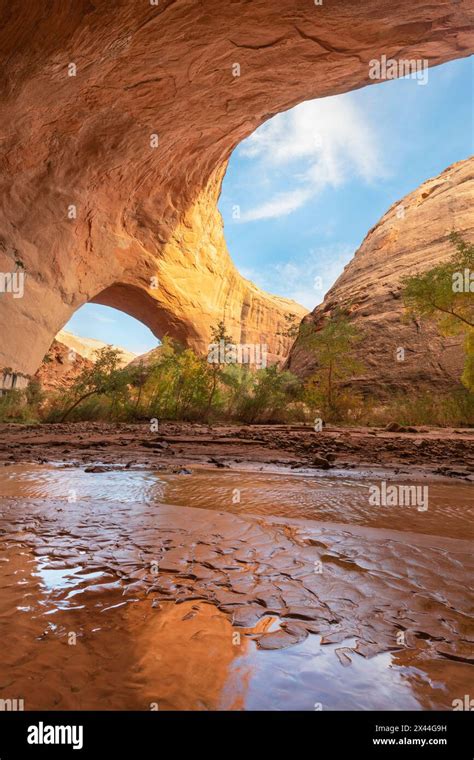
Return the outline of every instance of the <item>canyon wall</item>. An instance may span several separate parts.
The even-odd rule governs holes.
[[[36,372],[35,377],[41,384],[42,390],[49,392],[55,392],[62,393],[73,384],[83,370],[92,368],[94,362],[75,351],[71,351],[70,347],[55,339],[49,349],[44,360]]]
[[[236,145],[269,117],[306,99],[336,94],[369,84],[369,60],[382,56],[426,59],[431,66],[468,54],[474,43],[469,1],[425,0],[371,0],[328,2],[320,6],[306,0],[236,2],[161,0],[158,5],[134,0],[76,0],[72,4],[63,0],[0,0],[1,103],[0,148],[0,272],[25,274],[23,297],[5,291],[0,298],[0,365],[26,374],[35,372],[55,336],[78,307],[91,300],[118,307],[142,320],[160,338],[165,332],[199,350],[206,350],[212,324],[224,318],[235,342],[268,342],[270,358],[281,359],[288,350],[288,341],[277,335],[288,312],[303,316],[304,310],[295,304],[262,292],[238,274],[227,252],[217,202],[227,162]]]
[[[463,364],[462,337],[442,337],[431,321],[405,318],[400,281],[402,276],[420,272],[448,259],[454,251],[449,236],[452,230],[459,231],[467,241],[474,242],[474,158],[453,165],[434,178],[429,180],[390,208],[378,223],[369,232],[342,274],[328,292],[323,301],[304,321],[317,327],[338,307],[345,309],[364,337],[356,353],[365,368],[352,384],[367,393],[383,398],[392,393],[429,390],[443,392],[458,387]],[[288,359],[288,367],[300,376],[307,376],[314,368],[314,361],[297,340]],[[396,357],[399,347],[405,349],[403,362]]]
[[[96,352],[105,346],[110,345],[95,339],[79,337],[67,331],[62,330],[57,335],[50,347],[43,361],[35,374],[45,391],[63,391],[72,385],[84,369],[91,369],[96,358]],[[119,365],[124,367],[137,358],[136,354],[116,345],[111,347],[120,350]]]
[[[56,336],[55,340],[70,350],[72,354],[77,354],[87,359],[92,363],[96,358],[96,352],[106,346],[110,346],[120,352],[119,359],[120,365],[124,367],[134,360],[137,356],[137,354],[126,349],[119,345],[107,343],[96,339],[78,336],[67,331],[61,330]]]

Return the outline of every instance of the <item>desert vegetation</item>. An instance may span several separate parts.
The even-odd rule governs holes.
[[[277,364],[258,369],[223,357],[211,361],[167,337],[148,363],[138,362],[122,367],[119,350],[108,345],[96,352],[94,365],[84,367],[70,388],[54,393],[46,393],[37,378],[32,378],[25,390],[12,390],[0,398],[0,422],[55,422],[93,420],[125,421],[151,418],[202,422],[283,423],[299,422],[311,425],[317,420],[339,424],[384,425],[393,422],[403,425],[474,425],[474,282],[471,274],[474,269],[474,247],[453,231],[450,237],[454,252],[447,261],[421,273],[402,279],[402,292],[406,317],[433,322],[442,335],[462,335],[465,353],[465,362],[458,389],[443,394],[428,390],[395,395],[383,402],[357,390],[356,378],[364,373],[364,364],[357,349],[365,337],[343,310],[336,310],[318,326],[304,321],[299,325],[290,314],[283,335],[297,340],[312,360],[313,373],[303,380]],[[233,343],[222,320],[211,330],[214,345]],[[46,364],[51,360],[47,354],[43,360]]]
[[[350,322],[346,314],[339,312],[328,318],[318,330],[304,324],[298,327],[299,338],[315,360],[315,369],[305,381],[276,365],[255,369],[250,366],[222,361],[212,362],[166,337],[150,362],[133,363],[122,369],[118,350],[108,346],[97,351],[94,364],[83,369],[70,388],[54,393],[45,393],[37,379],[31,379],[25,391],[13,390],[0,399],[0,421],[36,423],[97,420],[124,421],[159,419],[204,422],[236,422],[248,424],[297,422],[312,425],[319,419],[326,423],[371,425],[378,426],[394,422],[403,425],[474,425],[474,398],[469,387],[461,386],[448,396],[431,392],[395,396],[387,403],[364,395],[350,384],[365,367],[356,356],[356,349],[364,337]],[[213,341],[232,341],[221,321],[213,330]],[[410,283],[408,293],[413,293],[416,284]],[[290,325],[287,332],[294,335],[296,328]]]
[[[465,362],[461,382],[470,392],[474,391],[474,244],[469,244],[456,232],[451,232],[450,239],[454,250],[449,260],[417,275],[406,277],[403,281],[403,296],[408,315],[423,319],[434,321],[443,335],[462,335],[464,340]]]

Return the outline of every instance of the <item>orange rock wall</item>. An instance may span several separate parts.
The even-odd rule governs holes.
[[[277,335],[288,311],[303,315],[301,307],[263,292],[239,276],[228,255],[216,202],[227,162],[236,145],[269,117],[306,99],[336,94],[369,84],[369,60],[382,56],[423,57],[432,65],[467,55],[474,45],[469,1],[414,0],[328,0],[320,7],[308,0],[192,1],[162,0],[155,6],[144,0],[48,0],[2,0],[0,38],[2,119],[0,125],[0,271],[10,272],[19,266],[26,276],[24,297],[15,299],[8,292],[0,297],[0,365],[31,374],[36,370],[53,339],[77,308],[92,300],[120,307],[143,320],[159,336],[166,332],[203,351],[207,345],[212,325],[225,318],[235,341],[268,342],[271,358],[283,359],[290,345]],[[240,64],[240,76],[233,77],[234,63]]]

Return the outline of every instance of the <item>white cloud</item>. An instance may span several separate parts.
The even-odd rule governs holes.
[[[303,256],[262,268],[248,268],[240,270],[242,275],[251,280],[260,287],[272,293],[279,294],[294,300],[310,310],[323,300],[325,294],[332,286],[354,254],[354,248],[346,244],[334,244],[311,249],[307,256]]]
[[[268,185],[268,173],[274,174],[274,185],[283,183],[291,189],[276,193],[268,200],[242,213],[241,221],[247,221],[284,216],[293,212],[327,186],[336,187],[345,183],[350,177],[355,176],[369,183],[384,174],[376,132],[349,94],[305,102],[286,112],[278,115],[263,125],[241,144],[239,151],[242,156],[255,159],[265,174],[266,182],[260,182],[262,189]]]
[[[288,215],[301,206],[311,197],[312,193],[308,190],[297,190],[284,193],[279,193],[273,196],[273,199],[245,213],[241,217],[243,221],[251,221],[269,218],[275,218]]]
[[[95,314],[91,316],[93,317],[93,319],[99,322],[104,323],[115,323],[116,319],[111,318],[96,314]]]
[[[292,260],[281,264],[277,264],[275,268],[276,272],[275,284],[278,277],[280,281],[280,290],[285,292],[287,296],[311,310],[323,300],[325,294],[332,286],[343,270],[345,265],[353,258],[354,250],[350,245],[330,245],[311,250],[309,256],[303,260]]]

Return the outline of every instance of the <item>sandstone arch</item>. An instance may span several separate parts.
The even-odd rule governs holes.
[[[189,338],[189,333],[193,326],[180,320],[171,312],[160,304],[145,288],[141,288],[136,285],[122,282],[117,282],[97,294],[90,302],[105,305],[119,310],[138,320],[147,326],[159,340],[165,335],[173,335],[176,339],[184,341]]]
[[[28,374],[35,371],[56,332],[79,306],[103,292],[118,298],[115,283],[125,283],[146,292],[184,333],[189,344],[202,349],[208,341],[210,325],[225,317],[236,341],[258,341],[269,335],[271,355],[280,359],[289,348],[276,335],[288,310],[301,315],[304,311],[286,300],[267,295],[239,276],[227,253],[217,201],[226,163],[234,147],[267,118],[306,99],[340,93],[369,83],[369,60],[382,56],[423,57],[432,65],[469,54],[473,40],[470,0],[449,1],[329,0],[319,7],[307,0],[258,0],[223,3],[218,0],[161,0],[158,6],[134,0],[75,0],[74,4],[59,0],[2,0],[0,43],[2,74],[0,271],[11,271],[18,261],[28,277],[23,299],[0,298],[0,364]],[[151,276],[160,278],[159,301],[148,290]],[[242,75],[232,77],[232,66],[239,62]],[[151,134],[158,135],[158,149],[150,148]],[[76,76],[68,76],[70,62],[76,66]],[[76,208],[76,217],[68,218],[70,207]]]

